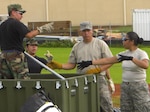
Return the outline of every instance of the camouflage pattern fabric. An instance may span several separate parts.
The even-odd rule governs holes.
[[[148,85],[145,81],[141,81],[139,82],[123,82],[121,85],[121,112],[150,112],[150,95],[148,87]]]
[[[18,51],[14,51],[12,52],[2,52],[1,56],[0,57],[0,63],[1,61],[0,68],[0,72],[1,76],[0,74],[1,77],[0,78],[9,79],[29,79],[28,74],[29,76],[28,66],[27,68],[27,63],[24,53]]]
[[[105,76],[100,75],[98,76],[99,86],[99,90],[100,94],[99,92],[100,98],[100,104],[101,112],[114,112],[113,109],[113,105],[111,97],[111,94],[108,87],[108,83]]]

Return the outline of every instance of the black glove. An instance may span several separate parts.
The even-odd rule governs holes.
[[[120,55],[119,53],[119,56],[118,61],[121,62],[125,60],[132,60],[134,58],[132,56],[128,56]]]
[[[79,62],[77,66],[77,68],[82,70],[83,69],[86,67],[89,67],[87,66],[92,65],[92,61],[81,61],[83,62]]]

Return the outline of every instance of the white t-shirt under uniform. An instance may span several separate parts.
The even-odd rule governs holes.
[[[70,54],[69,62],[72,63],[78,63],[84,61],[96,60],[102,58],[106,58],[111,57],[113,56],[107,44],[102,40],[95,38],[93,38],[91,42],[87,43],[85,43],[82,41],[78,43],[76,43],[72,49],[71,53]],[[82,70],[78,69],[77,68],[77,73],[84,74],[85,74],[88,69],[94,68],[97,66],[95,65],[91,65],[87,67]],[[103,73],[99,73],[102,75],[105,75],[104,71]]]
[[[146,80],[146,69],[144,69],[138,66],[131,61],[123,61],[122,64],[123,73],[122,74],[122,78],[123,82],[137,82],[139,81]],[[144,51],[138,48],[137,49],[133,51],[127,50],[123,52],[119,53],[119,54],[127,56],[131,56],[139,60],[141,60],[145,59],[149,60],[148,54]]]

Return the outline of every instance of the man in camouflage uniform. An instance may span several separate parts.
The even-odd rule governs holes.
[[[95,59],[112,57],[113,56],[108,46],[104,41],[93,37],[93,28],[92,23],[88,21],[83,21],[85,22],[80,23],[80,28],[81,34],[83,38],[83,41],[81,41],[75,44],[73,47],[69,57],[69,61],[66,63],[60,64],[62,63],[55,62],[53,59],[49,64],[48,62],[47,66],[53,69],[63,69],[67,70],[74,69],[76,66],[77,64],[77,73],[80,74],[94,74],[98,75],[99,87],[99,92],[98,90],[100,97],[100,105],[101,111],[99,112],[113,112],[113,105],[111,97],[111,94],[109,90],[109,86],[107,80],[108,77],[109,79],[111,78],[105,75],[109,75],[107,70],[107,74],[106,71],[102,72],[101,71],[102,66],[90,66],[86,68],[82,69],[78,68],[78,63],[91,59]],[[109,82],[112,86],[112,80],[109,80]],[[103,68],[108,67],[104,66],[103,67]],[[114,91],[114,87],[113,89],[112,93]]]
[[[37,30],[29,31],[29,29],[21,22],[19,21],[22,19],[23,15],[26,11],[22,9],[21,5],[19,4],[12,4],[8,6],[8,12],[9,18],[3,22],[0,26],[0,45],[2,53],[1,52],[0,61],[0,68],[1,78],[16,79],[24,79],[28,78],[28,71],[27,62],[25,58],[24,52],[23,41],[24,37],[31,38],[35,37],[36,35],[45,31],[51,32],[51,31],[53,28],[53,23],[49,23],[37,28]]]

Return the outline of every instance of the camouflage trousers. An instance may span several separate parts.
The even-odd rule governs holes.
[[[150,112],[150,95],[148,85],[145,81],[142,81],[138,82],[123,82],[121,85],[121,112]]]
[[[1,78],[6,79],[28,79],[29,72],[27,64],[27,61],[25,57],[24,53],[14,50],[12,51],[6,52],[2,52],[0,56],[0,70]]]
[[[111,94],[109,88],[108,83],[105,77],[106,76],[100,76],[102,75],[98,76],[99,80],[98,78],[99,84],[99,90],[100,100],[100,104],[101,112],[114,112],[113,109],[113,105],[111,97]]]

